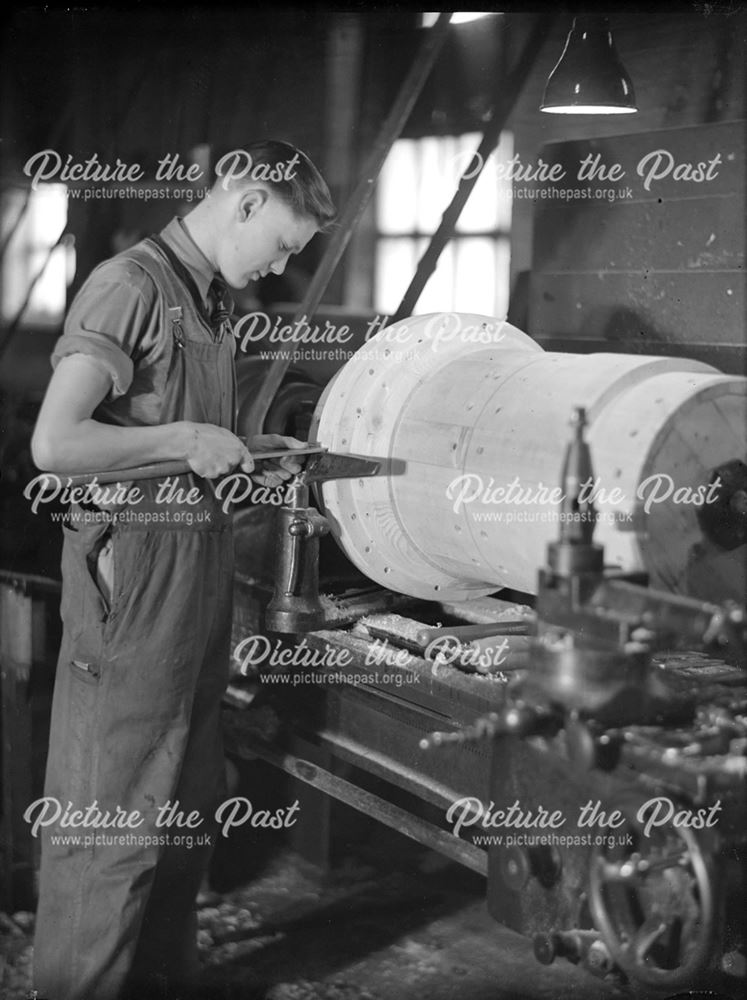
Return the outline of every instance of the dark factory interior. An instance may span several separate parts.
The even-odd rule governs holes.
[[[736,1000],[747,990],[747,544],[746,9],[741,0],[679,4],[538,3],[480,12],[420,11],[394,6],[11,7],[2,37],[0,412],[0,995],[7,1000],[661,1000],[690,997]]]

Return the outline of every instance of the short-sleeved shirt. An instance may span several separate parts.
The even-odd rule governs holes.
[[[51,359],[54,368],[64,356],[83,353],[111,378],[111,391],[96,410],[95,417],[103,422],[126,426],[160,423],[160,388],[153,377],[159,355],[164,349],[164,336],[158,303],[158,292],[151,277],[136,263],[129,259],[126,251],[97,266],[82,286],[70,307],[65,321],[63,334],[56,344]],[[209,307],[209,290],[216,271],[192,238],[182,219],[175,217],[160,234],[187,268],[194,280],[205,307]]]

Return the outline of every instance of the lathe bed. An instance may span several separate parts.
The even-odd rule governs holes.
[[[303,635],[308,666],[278,666],[237,674],[228,693],[224,720],[228,752],[239,756],[257,756],[486,876],[488,908],[497,920],[534,939],[537,959],[547,962],[563,956],[601,975],[612,972],[652,991],[735,981],[744,974],[744,932],[739,920],[747,823],[747,674],[699,652],[657,656],[655,675],[668,692],[666,718],[622,727],[547,724],[545,733],[502,735],[491,722],[505,709],[510,692],[531,673],[531,666],[506,663],[483,674],[413,654],[410,634],[420,624],[490,622],[530,611],[492,598],[449,605],[405,600],[392,613],[392,595],[382,591],[379,597],[366,595],[363,615],[338,600],[333,608],[342,626]],[[421,743],[435,732],[453,735],[424,749]],[[543,815],[556,814],[556,827],[538,825]],[[281,640],[286,650],[298,649],[298,637]],[[625,882],[630,861],[640,869]],[[604,823],[618,810],[618,826]],[[502,809],[510,821],[496,823]]]

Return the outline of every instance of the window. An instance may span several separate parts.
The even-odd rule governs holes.
[[[381,313],[394,314],[423,253],[455,191],[458,182],[481,138],[476,132],[455,137],[428,137],[416,140],[404,139],[395,143],[382,170],[377,191],[376,217],[375,308]],[[508,309],[510,257],[511,181],[498,179],[494,164],[507,161],[513,154],[511,133],[504,133],[496,150],[488,160],[460,216],[455,233],[443,253],[417,304],[416,314],[440,311],[462,311],[504,317]]]
[[[490,16],[496,16],[496,12],[489,11],[477,12],[460,12],[453,13],[450,19],[450,24],[460,24]],[[423,12],[421,16],[421,27],[432,27],[436,22],[441,12]]]
[[[67,218],[67,192],[64,184],[40,184],[37,190],[28,191],[20,186],[11,188],[3,192],[0,204],[0,240],[5,250],[2,263],[2,318],[5,323],[14,321],[25,303],[32,283],[38,276],[21,319],[21,325],[60,325],[63,319],[74,254],[69,237],[55,247],[64,230]]]

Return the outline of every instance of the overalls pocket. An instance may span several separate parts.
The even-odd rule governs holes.
[[[70,660],[70,667],[72,675],[85,684],[94,685],[98,685],[100,677],[100,668],[99,664],[75,659]]]
[[[89,565],[91,576],[108,613],[111,613],[115,591],[115,572],[114,539],[111,531],[102,537],[93,553]]]
[[[78,675],[86,675],[95,681],[100,670],[103,630],[111,609],[110,591],[104,575],[99,582],[99,553],[105,550],[110,553],[109,559],[102,561],[107,576],[114,587],[114,562],[111,546],[111,526],[107,523],[77,526],[74,520],[63,522],[64,541],[62,559],[62,585],[61,616],[72,642],[72,660],[89,666],[76,671]]]

